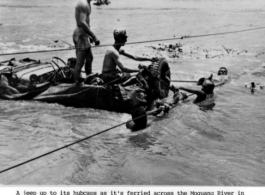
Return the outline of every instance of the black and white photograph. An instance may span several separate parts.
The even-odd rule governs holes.
[[[0,187],[20,186],[137,186],[234,187],[265,187],[265,182],[265,34],[265,0],[44,0],[0,0]],[[123,193],[107,195],[154,195],[149,193],[137,194]],[[198,195],[213,194],[204,192],[203,187]],[[229,195],[246,195],[246,193],[236,192]],[[175,192],[156,195],[179,195]],[[16,195],[31,195],[24,192]],[[217,195],[228,195],[220,191]]]

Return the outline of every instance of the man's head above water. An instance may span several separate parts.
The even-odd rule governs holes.
[[[208,79],[207,79],[203,82],[202,87],[202,91],[204,91],[206,93],[213,93],[213,91],[215,87],[214,83],[212,81]]]

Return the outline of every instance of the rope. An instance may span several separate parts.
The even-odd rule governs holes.
[[[64,149],[68,147],[76,144],[91,138],[104,133],[113,129],[114,129],[134,120],[136,120],[142,117],[149,115],[158,111],[158,109],[157,109],[153,111],[152,111],[147,114],[145,114],[135,118],[112,127],[106,129],[90,136],[84,138],[76,141],[72,143],[65,145],[61,147],[48,152],[33,158],[18,164],[5,169],[0,171],[0,174],[6,172],[10,170],[18,167],[33,161],[48,155],[56,152],[60,150]],[[215,87],[219,86],[224,84],[226,82],[224,82],[217,84]],[[186,99],[186,98],[191,96],[195,94],[190,94],[186,97],[181,99],[182,100]],[[174,107],[170,108],[173,109]]]
[[[0,175],[1,174],[10,170],[18,167],[33,161],[48,155],[58,151],[64,149],[68,147],[76,144],[91,138],[104,133],[111,130],[121,126],[127,123],[140,118],[151,114],[156,112],[158,110],[155,110],[147,114],[142,115],[138,117],[114,126],[112,127],[99,132],[92,135],[76,141],[72,143],[65,145],[61,147],[48,152],[33,158],[18,164],[5,169],[0,171]]]
[[[136,42],[126,43],[126,45],[139,44],[144,43],[157,42],[164,41],[177,40],[187,38],[196,38],[209,36],[213,36],[220,35],[237,33],[251,31],[265,29],[265,27],[258,27],[256,28],[246,29],[242,30],[225,32],[208,34],[200,35],[189,36],[185,36],[173,38],[161,39],[145,41],[140,41]],[[64,48],[64,49],[46,50],[30,51],[24,52],[20,52],[10,53],[0,54],[0,56],[15,55],[23,54],[36,53],[53,52],[66,51],[76,49],[80,49],[78,48]],[[91,46],[91,48],[95,48],[111,46],[114,44],[107,44],[105,45]],[[115,44],[118,45],[122,45],[120,44]]]
[[[197,83],[197,81],[192,81],[178,80],[169,80],[172,82],[184,82]]]

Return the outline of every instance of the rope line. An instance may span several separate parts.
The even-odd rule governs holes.
[[[0,174],[10,170],[18,167],[28,163],[32,161],[36,160],[40,158],[48,155],[63,149],[78,143],[91,138],[95,136],[99,135],[106,132],[118,127],[128,122],[125,122],[120,124],[107,129],[92,135],[84,138],[77,141],[63,146],[54,150],[48,152],[36,157],[23,162],[16,165],[10,167],[1,171],[0,170]]]
[[[56,152],[60,150],[64,149],[68,147],[76,144],[91,138],[104,133],[113,129],[114,129],[134,120],[136,120],[145,116],[149,115],[158,111],[158,109],[157,109],[153,111],[152,111],[147,114],[145,114],[130,120],[106,129],[104,130],[89,136],[71,143],[63,146],[61,147],[48,152],[33,158],[18,164],[5,169],[0,171],[0,175],[1,174],[10,170],[18,167],[33,161],[48,155]],[[220,86],[226,83],[224,82],[218,84],[214,87]],[[196,94],[193,93],[186,96],[189,97]],[[173,106],[170,110],[174,108]],[[183,100],[184,100],[184,98],[180,99]]]
[[[192,83],[197,83],[197,81],[187,80],[169,80],[172,82],[179,82]]]
[[[63,146],[59,148],[55,149],[43,154],[28,160],[18,164],[5,169],[0,171],[0,175],[1,174],[10,170],[18,167],[33,161],[48,155],[58,151],[64,149],[68,147],[76,144],[91,138],[104,133],[111,130],[121,126],[127,123],[140,118],[151,114],[152,113],[156,112],[158,110],[155,110],[147,114],[145,114],[130,120],[106,129],[104,130],[89,136],[76,141],[69,144]]]
[[[229,34],[244,32],[258,30],[265,29],[265,27],[258,27],[256,28],[247,29],[241,30],[233,31],[217,33],[207,34],[202,35],[186,36],[170,38],[165,39],[161,39],[145,41],[141,41],[126,43],[126,45],[139,44],[144,43],[157,42],[164,41],[177,40],[187,38],[185,39],[192,38],[197,38],[202,37],[213,36]],[[14,55],[25,54],[36,53],[53,52],[66,51],[70,50],[77,49],[79,48],[75,48],[71,47],[71,48],[58,49],[50,50],[40,50],[34,51],[20,52],[8,53],[0,54],[0,56]],[[95,48],[111,46],[114,44],[104,44],[106,45],[91,46],[91,48]],[[115,45],[119,45],[121,44],[117,44]]]

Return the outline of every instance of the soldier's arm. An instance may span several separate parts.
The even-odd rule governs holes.
[[[193,89],[184,87],[179,87],[180,90],[183,90],[188,92],[191,93],[198,95],[203,95],[203,92],[200,90]]]
[[[157,61],[157,59],[155,58],[151,58],[143,57],[135,55],[132,54],[128,52],[123,49],[120,49],[119,53],[120,51],[120,55],[121,54],[131,59],[138,61],[149,61],[154,62],[152,61]]]
[[[111,52],[111,56],[112,58],[120,69],[122,71],[128,73],[139,72],[139,70],[137,69],[132,69],[125,67],[121,60],[120,56],[117,54],[113,52],[112,54]]]

